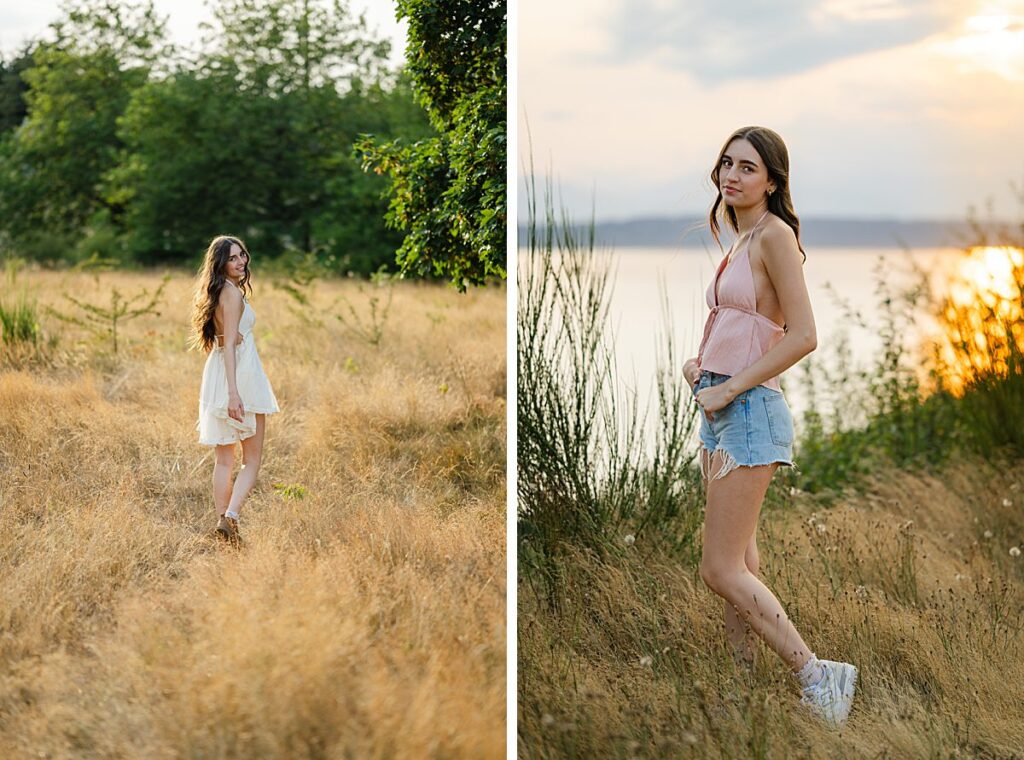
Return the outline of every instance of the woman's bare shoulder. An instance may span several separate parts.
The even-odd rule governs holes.
[[[241,290],[230,282],[226,282],[219,295],[218,305],[231,306],[241,305],[243,298]]]
[[[794,254],[800,259],[799,248],[796,235],[791,227],[780,218],[773,215],[767,222],[761,236],[761,254],[772,257],[781,256],[788,257]]]

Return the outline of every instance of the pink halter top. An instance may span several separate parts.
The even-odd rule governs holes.
[[[784,329],[772,320],[756,311],[756,296],[752,270],[749,260],[750,241],[768,212],[766,211],[753,227],[743,248],[734,254],[723,259],[706,293],[706,301],[711,310],[706,322],[697,358],[699,369],[732,376],[747,368],[778,343],[785,333]],[[781,391],[779,376],[774,376],[760,384],[772,389]]]

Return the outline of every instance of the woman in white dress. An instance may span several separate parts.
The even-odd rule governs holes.
[[[252,333],[255,315],[245,297],[246,291],[251,292],[249,263],[250,256],[243,242],[236,237],[218,236],[211,241],[198,274],[192,313],[192,346],[208,352],[201,385],[197,428],[201,444],[216,447],[213,481],[214,502],[219,519],[215,534],[233,543],[241,541],[238,526],[239,511],[254,485],[260,465],[265,431],[265,416],[279,411],[278,404],[257,352]],[[242,446],[242,467],[232,485],[236,443]]]

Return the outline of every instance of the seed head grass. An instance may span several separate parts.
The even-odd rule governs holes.
[[[841,733],[833,732],[801,708],[799,688],[783,662],[759,641],[757,667],[750,673],[734,663],[725,630],[722,600],[705,587],[695,565],[680,558],[667,542],[655,542],[648,551],[594,553],[566,547],[570,559],[561,604],[556,609],[521,583],[519,607],[519,748],[521,757],[845,758],[852,757],[1011,757],[1024,743],[1024,567],[1008,550],[1024,537],[1019,463],[978,458],[951,461],[937,474],[914,473],[894,467],[879,472],[872,484],[827,505],[817,496],[803,493],[784,505],[765,505],[759,524],[760,575],[819,658],[853,662],[860,670],[853,714]],[[984,539],[985,524],[996,526],[992,540]],[[699,502],[684,507],[700,512]]]

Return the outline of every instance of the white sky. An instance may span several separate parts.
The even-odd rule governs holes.
[[[59,0],[0,0],[0,49],[6,57],[19,49],[24,42],[45,32],[49,23],[61,16]],[[173,41],[184,44],[198,41],[200,36],[199,23],[212,20],[212,14],[205,0],[154,0],[154,6],[160,15],[166,17],[169,35]],[[395,18],[395,4],[389,0],[351,0],[350,7],[353,13],[365,12],[369,27],[381,37],[391,41],[391,64],[398,64],[404,61],[407,25],[404,19],[400,24]]]
[[[792,192],[798,214],[811,216],[963,219],[969,204],[981,207],[991,198],[997,215],[1018,219],[1023,210],[1011,194],[1010,183],[1024,180],[1024,0],[790,0],[786,2],[693,0],[519,0],[518,102],[521,160],[528,160],[527,119],[537,173],[552,171],[571,213],[589,218],[593,199],[598,219],[706,213],[713,197],[706,178],[723,140],[739,126],[757,124],[773,128],[785,138],[790,152]]]

